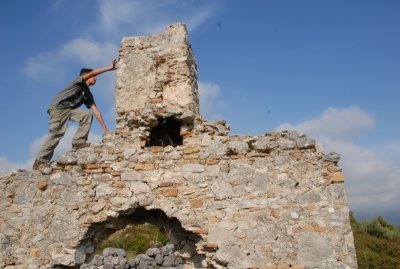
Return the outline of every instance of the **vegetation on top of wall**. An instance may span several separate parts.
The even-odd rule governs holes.
[[[350,217],[354,238],[357,255],[358,269],[400,269],[400,228],[393,225],[388,222],[381,216],[369,221],[357,221],[351,212]]]

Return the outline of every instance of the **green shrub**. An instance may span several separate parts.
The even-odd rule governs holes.
[[[366,230],[369,234],[378,238],[389,239],[400,238],[400,230],[386,221],[383,217],[377,217],[377,218],[367,223],[366,228]]]
[[[350,220],[352,227],[357,255],[358,269],[400,269],[400,233],[399,228],[396,227],[387,222],[383,217],[379,217],[370,221],[357,222],[352,213],[350,215]]]

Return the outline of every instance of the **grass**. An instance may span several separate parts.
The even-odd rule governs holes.
[[[102,255],[103,250],[108,247],[121,248],[127,251],[127,258],[131,259],[137,256],[138,254],[145,253],[148,248],[160,247],[164,245],[168,242],[168,238],[165,233],[155,226],[146,222],[145,224],[135,225],[129,225],[125,228],[117,231],[101,242],[97,251],[97,255]]]

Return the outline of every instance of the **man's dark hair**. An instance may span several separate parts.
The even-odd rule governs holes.
[[[92,69],[87,68],[83,68],[80,70],[80,74],[79,75],[81,76],[90,72],[94,70]]]

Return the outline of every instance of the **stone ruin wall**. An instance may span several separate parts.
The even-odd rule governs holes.
[[[117,112],[117,130],[103,137],[103,141],[80,150],[68,152],[51,164],[51,168],[38,171],[16,171],[0,177],[0,268],[77,268],[93,259],[96,246],[105,235],[130,223],[150,222],[168,231],[175,246],[175,254],[184,260],[183,268],[262,268],[266,269],[289,268],[357,268],[355,252],[344,186],[344,179],[337,154],[323,152],[320,146],[303,134],[292,131],[267,133],[263,136],[228,136],[229,128],[225,121],[209,122],[199,116],[195,61],[188,43],[184,24],[170,25],[163,34],[146,37],[124,38],[120,52],[120,68],[117,72],[116,94]],[[176,118],[180,124],[181,145],[150,146],[147,142],[152,129],[167,117]]]

